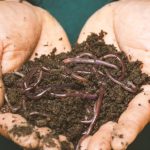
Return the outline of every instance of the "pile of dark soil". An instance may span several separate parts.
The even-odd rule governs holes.
[[[12,112],[20,114],[28,120],[32,124],[40,127],[47,126],[54,130],[56,135],[59,134],[64,134],[76,145],[82,135],[82,133],[88,130],[89,134],[93,134],[101,125],[110,120],[117,121],[120,115],[126,108],[130,100],[132,100],[134,96],[142,90],[141,86],[149,82],[150,78],[145,74],[141,72],[142,63],[138,61],[134,62],[129,62],[126,56],[123,52],[117,52],[116,48],[112,45],[106,45],[103,40],[104,32],[101,32],[100,35],[93,34],[87,38],[87,40],[81,44],[76,44],[73,48],[71,52],[63,53],[55,55],[56,48],[49,56],[43,56],[34,60],[36,61],[28,61],[17,73],[6,74],[3,78],[6,89],[6,94],[5,99],[7,101],[1,110],[3,112]],[[95,124],[88,123],[88,120],[91,120],[95,115]]]

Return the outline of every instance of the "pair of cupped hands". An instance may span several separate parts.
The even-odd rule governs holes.
[[[0,73],[1,77],[0,84],[0,106],[2,106],[4,102],[4,97],[5,91],[2,79],[2,75],[6,73],[16,71],[28,60],[33,60],[38,52],[38,57],[44,54],[49,54],[55,46],[57,49],[57,53],[63,52],[67,50],[71,50],[71,47],[67,37],[64,31],[57,21],[49,14],[44,10],[38,7],[36,7],[24,1],[20,3],[19,0],[8,0],[0,2],[0,60],[1,66]],[[131,61],[138,60],[143,61],[142,72],[149,74],[150,76],[150,46],[149,42],[150,38],[150,0],[122,0],[108,4],[99,10],[88,19],[81,32],[78,39],[78,44],[87,39],[85,38],[93,32],[98,34],[102,29],[108,34],[103,38],[107,44],[113,44],[117,47],[118,51],[124,51]],[[127,148],[129,144],[133,142],[139,133],[150,121],[150,85],[144,85],[143,90],[140,94],[136,95],[134,99],[130,102],[127,109],[122,114],[117,122],[108,122],[101,126],[95,134],[88,137],[81,143],[81,150],[123,150]],[[15,125],[20,126],[28,126],[27,121],[22,117],[20,115],[8,113],[0,113],[0,134],[1,134],[9,138],[26,149],[32,149],[57,150],[61,150],[60,142],[67,140],[65,136],[60,135],[58,139],[52,138],[56,145],[54,148],[45,143],[44,136],[51,132],[51,129],[35,127],[31,135],[20,137],[9,132]],[[62,38],[62,40],[58,39]]]

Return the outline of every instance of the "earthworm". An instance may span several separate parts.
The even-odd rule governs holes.
[[[35,112],[30,112],[29,114],[30,116],[37,115],[41,116],[49,118],[48,117],[50,116],[48,115],[47,114],[34,111]]]
[[[91,120],[85,120],[81,121],[81,123],[88,124],[90,124],[92,122],[92,118]]]
[[[100,92],[98,99],[95,104],[94,109],[94,116],[90,125],[88,129],[86,134],[90,135],[88,134],[90,134],[92,129],[93,129],[95,123],[99,115],[101,107],[103,101],[104,93],[105,92],[103,87],[100,87],[99,94]]]
[[[106,66],[110,68],[117,69],[118,71],[118,67],[117,66],[107,62],[101,60],[97,60],[96,58],[96,60],[92,59],[82,58],[78,58],[74,57],[76,58],[68,58],[63,60],[63,61],[65,64],[72,63],[76,63],[89,64],[102,65]]]
[[[78,92],[74,93],[61,93],[63,94],[54,93],[50,92],[49,94],[54,97],[58,98],[73,97],[79,97],[84,99],[95,100],[97,98],[97,94],[82,93]],[[40,99],[45,93],[51,89],[51,87],[50,87],[46,89],[36,95],[33,95],[27,92],[24,94],[29,98],[35,100]]]
[[[37,71],[38,70],[34,68],[32,71],[31,73],[31,71],[27,74],[25,79],[24,86],[26,88],[28,88],[28,85],[30,81],[33,76]]]
[[[96,56],[93,55],[93,54],[90,53],[82,53],[79,55],[76,56],[76,58],[81,58],[82,57],[88,56],[89,57],[94,59],[94,62],[96,62]],[[104,75],[101,71],[97,71],[97,69],[95,67],[92,67],[92,70],[94,71],[94,73],[96,73],[97,74],[98,75],[98,74]],[[95,65],[98,65],[95,63]],[[93,73],[93,72],[90,72],[90,73]],[[97,73],[99,73],[97,74]]]
[[[14,74],[18,76],[23,78],[25,75],[21,73],[16,71],[17,72],[13,72]]]
[[[29,98],[35,100],[39,99],[48,91],[49,91],[50,88],[46,88],[48,89],[44,90],[36,95],[31,94],[27,92],[25,92],[25,95]]]
[[[100,112],[100,110],[102,103],[104,95],[105,90],[104,90],[103,86],[101,86],[99,92],[100,93],[98,99],[95,104],[94,109],[94,117],[90,120],[88,122],[82,121],[84,123],[90,123],[90,125],[88,129],[85,133],[80,139],[76,147],[76,150],[79,150],[82,142],[86,137],[88,137],[91,132],[98,117]]]
[[[71,75],[72,78],[77,80],[81,82],[85,82],[89,81],[85,78],[77,74],[77,71],[74,72],[68,68],[64,67],[66,68],[64,68],[66,73],[65,76],[63,73],[62,76],[64,77],[70,77]],[[67,75],[66,76],[66,74],[67,74]],[[68,75],[69,75],[70,76],[68,76]]]
[[[25,98],[24,100],[23,98],[22,103],[22,107],[24,110],[25,112],[27,110]]]
[[[93,72],[96,74],[97,77],[97,79],[99,75],[104,75],[104,73],[102,71],[98,70],[94,67],[92,67]]]
[[[37,80],[33,85],[28,87],[27,82],[24,82],[25,91],[27,91],[31,90],[37,86],[41,81],[43,74],[42,69],[39,74],[39,76]],[[29,79],[28,80],[29,82]]]
[[[91,72],[89,71],[81,71],[80,70],[76,71],[77,73],[82,74],[91,74]]]
[[[129,81],[127,84],[130,86],[126,86],[128,85],[126,85],[123,83],[119,81],[112,77],[108,71],[106,70],[105,69],[106,74],[109,78],[111,80],[115,83],[119,85],[126,90],[132,93],[135,93],[137,90],[135,86],[131,85],[131,84]],[[132,88],[128,87],[131,86],[131,87]]]
[[[79,81],[83,82],[87,82],[89,81],[85,78],[75,73],[73,73],[71,74],[72,78],[73,78]]]
[[[101,74],[99,75],[104,75],[104,73],[100,71],[97,71],[97,73]]]
[[[48,68],[44,66],[43,65],[41,69],[44,71],[51,72],[60,70],[63,71],[66,69],[66,66],[62,65],[60,65],[59,68],[51,69],[53,68]]]
[[[134,82],[128,81],[127,80],[127,84],[133,88],[134,89],[136,89],[136,86],[132,83]]]
[[[4,97],[7,104],[13,113],[17,112],[21,107],[22,106],[17,107],[13,107],[10,102],[6,93],[5,93]]]
[[[72,74],[72,71],[67,68],[66,69],[69,74],[71,74],[71,77],[81,82],[87,82],[89,81],[85,78],[77,74],[77,73],[82,74],[88,74],[86,73],[90,74],[89,73],[91,74],[91,72],[79,71],[74,71]],[[80,58],[84,56],[92,57],[94,56],[90,53],[81,53],[81,54],[76,56],[76,58]]]
[[[76,58],[81,58],[87,56],[94,59],[95,60],[96,60],[96,56],[92,55],[94,54],[88,53],[82,53],[78,55],[77,54]]]
[[[118,80],[122,80],[124,78],[125,72],[125,67],[124,62],[119,58],[120,57],[115,54],[108,54],[102,57],[101,58],[101,59],[114,58],[115,58],[120,62],[121,66],[121,73],[122,73]]]
[[[61,94],[54,94],[53,92],[53,96],[58,97],[79,97],[84,99],[88,99],[95,100],[97,96],[96,94],[89,94],[79,93],[75,93]],[[52,96],[52,93],[51,94]]]
[[[54,72],[52,71],[57,71],[59,69],[50,69],[44,66],[42,68],[43,71],[50,73]],[[71,77],[65,74],[61,74],[61,76],[65,78],[68,78]],[[64,66],[60,66],[61,71],[63,68],[63,71],[65,67]]]
[[[50,69],[44,66],[42,68],[43,71],[48,71],[49,73]]]
[[[85,93],[78,92],[74,93],[70,93],[66,94],[66,98],[67,96],[70,97],[79,97],[85,99],[91,100],[95,100],[98,96],[97,94],[93,94]]]
[[[33,99],[37,99],[41,98],[44,94],[53,88],[54,89],[58,89],[59,88],[63,89],[74,86],[74,84],[72,83],[68,83],[60,85],[58,84],[51,84],[51,86],[47,87],[48,88],[44,90],[36,95],[33,95],[33,92],[31,95],[30,91],[29,93],[31,87],[25,89],[29,89],[29,90],[25,90],[24,93],[28,98]],[[59,97],[63,97],[64,94],[60,94],[48,93],[52,95],[51,96]],[[27,87],[27,85],[24,86]]]

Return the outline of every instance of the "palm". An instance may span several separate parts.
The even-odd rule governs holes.
[[[83,28],[79,37],[78,42],[81,42],[86,39],[87,35],[92,32],[99,33],[101,29],[108,33],[105,38],[105,42],[109,44],[113,44],[120,50],[124,51],[131,60],[139,60],[143,62],[142,71],[150,75],[149,64],[150,66],[150,51],[149,47],[150,31],[150,27],[149,23],[150,19],[149,12],[150,14],[150,1],[146,0],[124,0],[110,4],[109,4],[100,10],[95,13],[88,21]],[[149,84],[144,86],[144,91],[136,96],[131,102],[128,107],[126,111],[122,114],[119,120],[117,125],[114,123],[110,122],[106,124],[92,137],[87,139],[83,145],[89,149],[87,150],[98,150],[99,148],[106,149],[111,149],[111,145],[114,150],[119,150],[126,149],[129,144],[135,139],[137,135],[144,127],[150,120],[150,107],[149,103],[150,95],[150,88]],[[142,103],[142,108],[137,107],[139,103]],[[119,135],[123,135],[123,139],[118,136]],[[113,141],[111,138],[113,134]]]

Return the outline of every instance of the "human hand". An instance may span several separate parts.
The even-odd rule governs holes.
[[[14,72],[22,66],[24,62],[29,59],[33,60],[35,56],[39,57],[43,54],[49,54],[55,47],[58,49],[57,53],[62,52],[60,51],[70,50],[70,44],[65,33],[62,28],[56,20],[45,11],[38,7],[33,6],[26,2],[20,3],[14,0],[15,1],[0,1],[0,22],[1,20],[0,29],[0,63],[1,67],[0,72],[0,82],[1,86],[0,91],[0,108],[3,104],[4,100],[4,86],[2,80],[2,74],[10,72]],[[31,126],[24,118],[17,114],[5,113],[0,113],[0,134],[1,134],[10,139],[19,145],[25,148],[30,149],[38,148],[39,147],[43,149],[49,149],[49,144],[47,140],[44,140],[45,138],[51,140],[55,145],[54,149],[60,149],[61,145],[60,146],[61,141],[66,141],[66,138],[63,136],[59,136],[58,139],[52,137],[52,131],[47,128],[40,128]],[[13,127],[21,128],[19,132],[15,134],[11,132]],[[30,129],[27,135],[20,136],[20,132],[24,132],[21,130],[25,130]]]
[[[150,27],[149,23],[150,19],[149,12],[150,14],[150,1],[146,0],[121,0],[123,1],[118,1],[107,5],[101,9],[96,12],[87,22],[83,28],[79,37],[78,42],[80,43],[86,39],[86,38],[91,32],[98,33],[102,30],[106,31],[108,34],[103,38],[107,44],[114,44],[117,48],[117,49],[125,52],[131,62],[137,60],[143,61],[142,72],[150,75],[150,71],[149,67],[150,63],[150,51],[149,47],[150,31]],[[123,113],[120,117],[117,123],[113,122],[109,122],[103,125],[93,136],[89,137],[83,141],[81,149],[96,150],[110,150],[108,149],[121,150],[126,149],[135,139],[138,134],[150,121],[150,85],[143,85],[143,91],[134,98],[129,104],[127,109]]]

